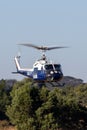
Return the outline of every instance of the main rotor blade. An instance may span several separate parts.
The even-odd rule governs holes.
[[[41,47],[31,44],[27,43],[23,44],[25,43],[21,44],[18,45],[21,45],[29,47],[32,47],[36,49],[39,49]]]
[[[50,50],[57,49],[68,48],[66,47],[57,46],[53,47],[40,46],[35,45],[27,43],[23,44],[19,44],[19,45],[23,45],[28,47],[32,47],[36,49],[45,51]]]
[[[47,50],[59,49],[66,48],[68,47],[64,47],[56,46],[54,47],[48,47]]]

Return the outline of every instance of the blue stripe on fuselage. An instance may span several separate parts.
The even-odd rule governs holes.
[[[21,74],[30,78],[33,78],[35,80],[46,80],[46,75],[44,70],[40,70],[36,69],[35,70],[31,72],[29,71],[16,71],[20,74]]]
[[[38,80],[45,80],[46,79],[46,75],[44,70],[34,70],[33,73],[33,79]]]
[[[31,78],[33,78],[32,73],[33,72],[27,71],[18,71],[18,73],[28,77]]]

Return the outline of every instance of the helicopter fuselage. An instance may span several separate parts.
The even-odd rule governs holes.
[[[17,69],[17,73],[19,73],[23,75],[33,79],[33,80],[41,82],[39,81],[52,81],[57,80],[57,81],[61,79],[63,76],[63,74],[61,69],[61,65],[59,64],[53,64],[49,62],[45,59],[41,59],[36,61],[34,64],[32,69],[25,69],[27,68],[22,69],[20,66],[19,62],[18,61],[18,57],[15,57],[15,61]]]
[[[40,60],[38,61],[34,64],[33,71],[33,79],[36,80],[44,80],[49,81],[60,80],[63,76],[62,70],[61,69],[61,65],[60,64],[56,64],[48,63],[48,62],[44,60]]]

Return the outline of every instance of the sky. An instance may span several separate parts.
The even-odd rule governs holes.
[[[68,46],[68,48],[59,50],[54,50],[46,53],[47,57],[51,59],[54,62],[59,63],[61,64],[64,75],[65,76],[71,76],[77,78],[83,79],[85,83],[86,81],[87,83],[87,0],[14,0],[16,1],[8,0],[0,0],[0,79],[15,79],[19,80],[24,78],[24,76],[20,75],[14,75],[10,72],[16,71],[14,60],[15,54],[16,56],[19,50],[21,53],[21,66],[23,67],[32,68],[33,63],[39,58],[41,57],[41,53],[38,51],[31,48],[23,47],[19,47],[18,43],[24,43],[28,42],[36,45],[42,45],[49,46],[47,45],[55,46],[53,45],[62,46]]]

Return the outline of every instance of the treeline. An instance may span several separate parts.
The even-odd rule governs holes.
[[[78,86],[74,87],[67,86],[62,88],[56,87],[51,91],[46,87],[38,88],[38,86],[36,85],[32,85],[32,83],[29,79],[25,79],[23,80],[15,83],[13,87],[10,87],[10,89],[6,89],[6,82],[5,80],[1,80],[0,83],[0,120],[7,120],[9,124],[16,126],[17,130],[60,130],[58,129],[65,130],[86,130],[87,128],[87,84],[82,84]]]

